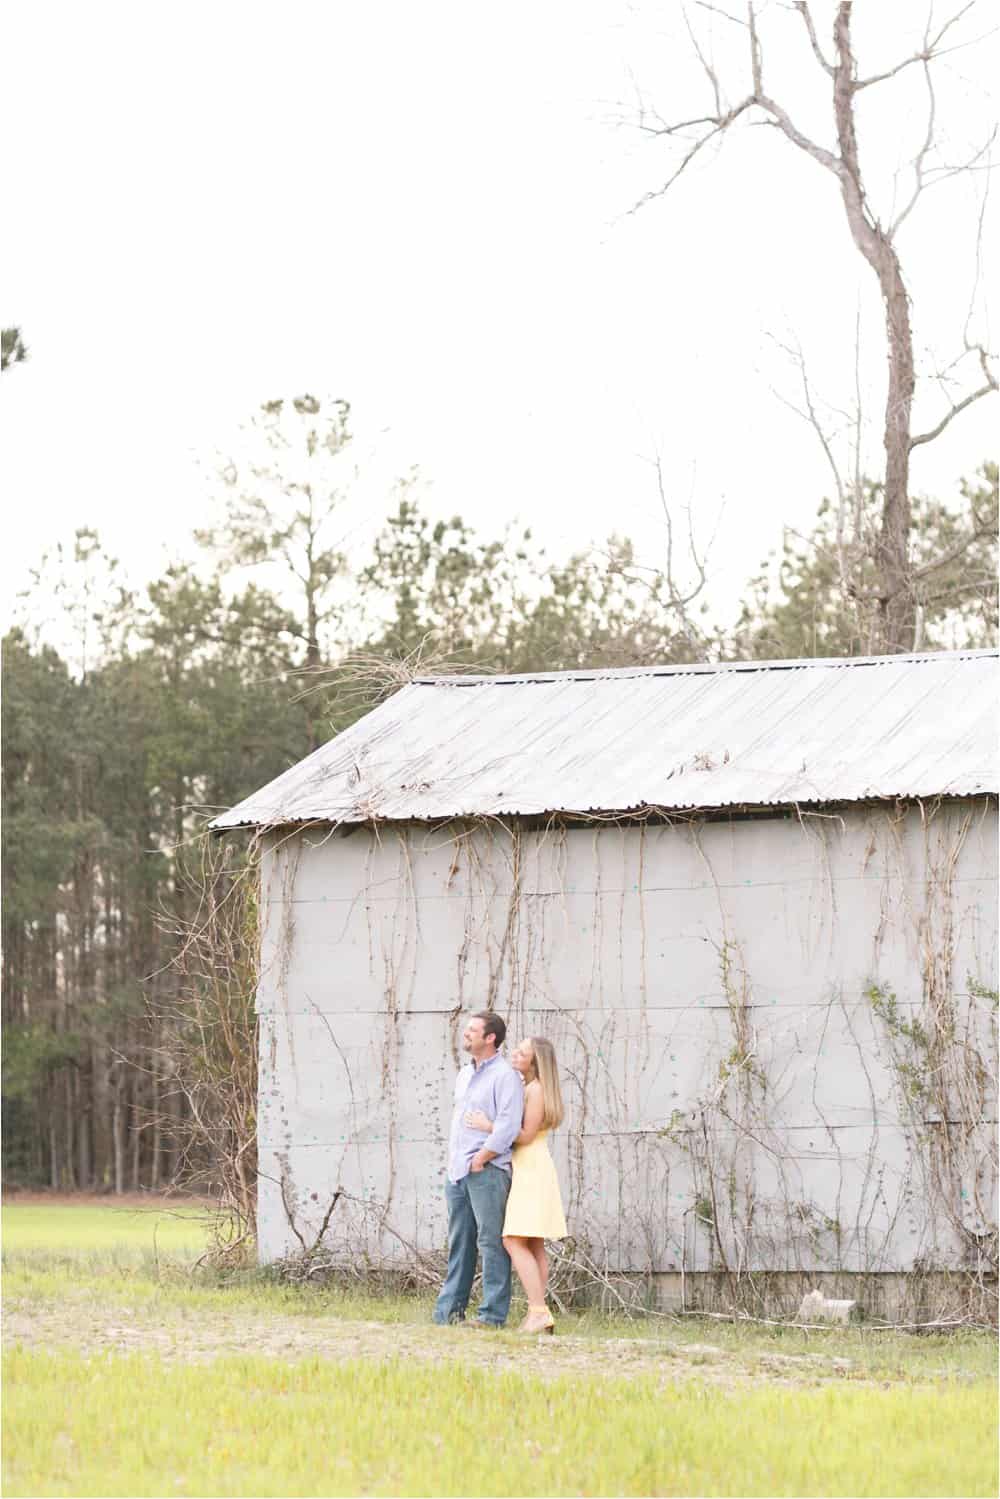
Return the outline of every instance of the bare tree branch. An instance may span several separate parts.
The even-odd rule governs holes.
[[[785,110],[775,101],[765,95],[753,100],[772,117],[774,123],[786,136],[790,141],[838,177],[842,175],[842,164],[837,155],[813,141],[797,128]]]
[[[682,7],[682,14],[685,26],[694,51],[712,86],[715,106],[715,118],[718,119],[723,113],[720,88],[716,72],[705,56],[700,46],[695,32],[688,16],[686,7]]]
[[[861,304],[859,298],[856,304],[854,356],[854,395],[855,399],[854,422],[855,439],[854,468],[854,534],[857,541],[861,538],[863,514],[864,490],[862,467],[862,445],[863,409],[861,371]]]
[[[748,0],[748,23],[750,42],[751,73],[755,98],[760,99],[763,95],[763,60],[753,0]]]
[[[748,6],[748,25],[750,37],[751,67],[754,93],[753,101],[769,114],[788,139],[834,173],[839,173],[840,164],[834,154],[810,139],[794,124],[786,110],[764,92],[763,79],[763,54],[758,29],[754,5],[751,0]]]
[[[801,15],[806,26],[811,46],[814,54],[821,67],[832,77],[835,71],[834,65],[828,61],[820,46],[807,0],[795,0],[794,8]]]
[[[830,469],[841,507],[845,501],[845,485],[828,435],[817,413],[801,347],[797,344],[793,348],[772,335],[768,335],[776,345],[792,360],[799,372],[805,406],[805,411],[772,387],[777,398],[785,405],[813,428]]]
[[[695,3],[701,8],[718,15],[738,26],[745,27],[747,23],[741,18],[733,15],[719,6],[711,3],[707,0],[695,0]]]
[[[957,49],[941,49],[940,44],[947,32],[966,14],[976,5],[977,0],[967,0],[967,3],[944,24],[932,40],[929,35],[932,12],[928,17],[928,25],[925,33],[924,46],[921,52],[913,54],[885,72],[855,82],[855,90],[859,91],[895,77],[907,68],[917,63],[927,64],[936,57],[945,55],[949,51]]]
[[[924,167],[925,158],[933,145],[934,97],[929,70],[927,70],[927,84],[931,99],[931,106],[925,142],[913,163],[916,181],[910,199],[892,223],[887,236],[890,240],[894,238],[899,228],[913,210],[922,194],[931,188],[962,174],[978,171],[992,172],[994,164],[990,161],[983,162],[981,158],[988,153],[997,136],[997,126],[992,130],[988,138],[967,161],[952,165],[943,163],[939,166]]]
[[[667,555],[668,561],[667,582],[672,604],[682,615],[687,605],[694,601],[704,589],[707,580],[705,558],[699,556],[693,533],[693,523],[689,507],[688,510],[688,541],[689,555],[696,571],[697,581],[689,593],[684,594],[677,587],[673,571],[673,522],[664,484],[661,455],[657,453],[654,462],[658,490],[667,528]]]
[[[706,133],[698,137],[662,186],[643,195],[632,207],[632,214],[667,192],[706,145],[726,132],[748,109],[757,106],[769,116],[769,123],[780,129],[790,141],[835,174],[840,172],[840,163],[834,154],[807,136],[795,125],[785,108],[763,92],[763,55],[753,3],[748,5],[748,20],[746,24],[750,38],[753,92],[726,111],[720,110],[721,91],[717,75],[697,41],[685,11],[684,20],[695,52],[712,89],[716,112],[671,124],[648,125],[640,118],[639,128],[652,136],[673,137],[700,126],[710,126]],[[718,13],[733,21],[738,19],[701,0],[696,0],[702,7]]]
[[[993,534],[995,529],[988,527],[982,529],[977,526],[953,547],[930,562],[914,570],[913,575],[914,580],[919,580],[961,558],[977,542]],[[981,586],[981,579],[963,586]]]
[[[991,178],[987,176],[981,202],[977,225],[973,283],[970,292],[970,299],[963,330],[963,347],[967,352],[973,347],[969,336],[982,274],[982,257],[984,226],[987,205],[989,197]]]
[[[730,114],[735,119],[735,113],[731,111],[722,116],[704,115],[671,124],[663,122],[655,126],[649,125],[640,119],[638,128],[645,133],[656,137],[671,136],[681,136],[684,132],[701,125],[726,128],[724,122],[730,122]]]
[[[928,63],[924,60],[923,67],[928,98],[928,120],[924,138],[920,148],[913,162],[914,178],[914,185],[912,193],[907,203],[893,221],[888,232],[888,238],[892,239],[915,207],[925,186],[924,165],[928,154],[933,147],[936,112],[936,100],[931,73]]]
[[[643,195],[633,206],[630,212],[634,213],[650,202],[662,196],[668,191],[703,148],[712,140],[726,131],[736,118],[753,104],[753,98],[747,98],[731,110],[719,120],[713,122],[713,128],[704,136],[699,138],[683,158],[678,166],[662,186]],[[660,133],[674,134],[677,128],[689,128],[690,122],[683,127],[676,127]]]
[[[910,439],[910,450],[933,440],[940,436],[957,415],[974,403],[998,389],[998,382],[989,367],[987,351],[981,346],[976,346],[984,376],[984,384],[953,405],[937,425],[929,430]]]

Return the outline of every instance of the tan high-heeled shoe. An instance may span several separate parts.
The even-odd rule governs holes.
[[[518,1330],[528,1334],[554,1334],[554,1321],[545,1303],[535,1306],[529,1305],[528,1314]]]

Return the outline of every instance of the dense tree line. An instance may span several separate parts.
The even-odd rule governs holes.
[[[350,568],[328,532],[344,493],[349,411],[305,399],[264,407],[259,433],[266,458],[226,469],[224,502],[191,551],[194,563],[174,565],[139,594],[128,589],[90,530],[41,566],[3,650],[3,888],[4,1158],[9,1180],[117,1192],[166,1186],[192,1166],[186,1119],[196,1095],[179,1059],[208,1053],[178,1050],[178,1029],[191,1014],[192,971],[177,957],[198,925],[206,820],[276,775],[356,718],[414,669],[544,670],[746,656],[856,654],[866,641],[857,606],[840,587],[826,512],[811,538],[789,538],[781,563],[753,581],[736,631],[707,630],[689,612],[697,604],[666,575],[638,569],[628,540],[612,537],[604,550],[554,563],[525,531],[481,539],[458,517],[433,522],[405,483],[365,562]],[[919,510],[916,548],[927,584],[922,607],[925,647],[991,643],[996,633],[995,558],[996,469],[987,467],[950,506],[930,503]],[[964,544],[963,505],[976,512],[976,540]],[[259,567],[269,586],[245,581],[248,564]]]

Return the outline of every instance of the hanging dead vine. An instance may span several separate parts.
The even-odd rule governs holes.
[[[681,1305],[755,1316],[792,1309],[819,1278],[830,1294],[862,1294],[875,1315],[990,1320],[990,1159],[983,1160],[968,1214],[969,1177],[955,1150],[991,1136],[980,1019],[989,1003],[955,990],[955,961],[973,962],[984,994],[992,970],[972,952],[962,900],[968,805],[923,809],[930,841],[913,838],[921,809],[885,806],[824,817],[780,814],[754,826],[763,864],[752,880],[736,866],[739,821],[642,815],[634,824],[595,815],[591,825],[459,822],[402,830],[396,840],[365,831],[338,845],[337,892],[324,885],[324,842],[297,837],[298,850],[275,846],[275,870],[298,859],[294,880],[271,871],[270,887],[299,907],[291,964],[267,990],[264,1024],[285,1039],[268,1059],[268,1085],[289,1113],[272,1113],[261,1146],[283,1191],[270,1199],[273,1258],[289,1213],[308,1247],[334,1194],[338,1204],[309,1260],[309,1276],[350,1262],[353,1274],[404,1275],[428,1288],[439,1272],[444,1223],[438,1187],[459,1013],[492,1002],[516,1033],[546,1033],[556,1044],[571,1112],[556,1147],[576,1243],[554,1254],[556,1294],[653,1305],[665,1279],[679,1281]],[[900,1003],[895,1030],[869,991],[900,965],[918,975],[939,1036],[913,1077],[946,1100],[951,1166],[934,1165],[928,1120],[893,1104],[901,1063],[929,1026]],[[327,1110],[323,1149],[297,1144],[286,1069],[292,1048],[311,1056],[302,1097]],[[946,1232],[961,1203],[962,1243],[980,1257],[958,1265]],[[789,950],[758,930],[779,901]],[[902,857],[926,867],[923,899]],[[670,941],[686,956],[677,973],[664,958]],[[331,1061],[321,1083],[315,1057],[321,1050]],[[287,1227],[286,1250],[303,1249]]]

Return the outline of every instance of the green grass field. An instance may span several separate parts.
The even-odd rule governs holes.
[[[114,1207],[16,1204],[4,1207],[4,1491],[6,1495],[637,1494],[991,1495],[997,1493],[995,1339],[986,1333],[911,1335],[844,1327],[819,1334],[685,1319],[635,1322],[588,1313],[560,1319],[558,1337],[548,1340],[430,1327],[428,1298],[369,1298],[357,1290],[288,1287],[251,1270],[227,1282],[191,1269],[205,1242],[205,1224],[192,1212],[154,1228],[156,1214],[117,1213]]]
[[[988,1389],[766,1389],[720,1394],[694,1382],[666,1386],[654,1375],[627,1381],[563,1378],[544,1385],[511,1372],[472,1380],[461,1366],[422,1369],[395,1360],[334,1365],[320,1358],[288,1366],[255,1357],[227,1359],[209,1367],[170,1369],[154,1358],[99,1359],[15,1351],[6,1362],[8,1494],[135,1495],[172,1493],[226,1495],[440,1494],[445,1495],[668,1494],[769,1495],[994,1494],[995,1409]]]
[[[109,1251],[161,1249],[168,1254],[200,1253],[206,1246],[206,1209],[181,1203],[118,1207],[110,1198],[106,1204],[33,1201],[5,1203],[0,1214],[4,1252],[47,1250],[62,1254],[82,1254]]]

